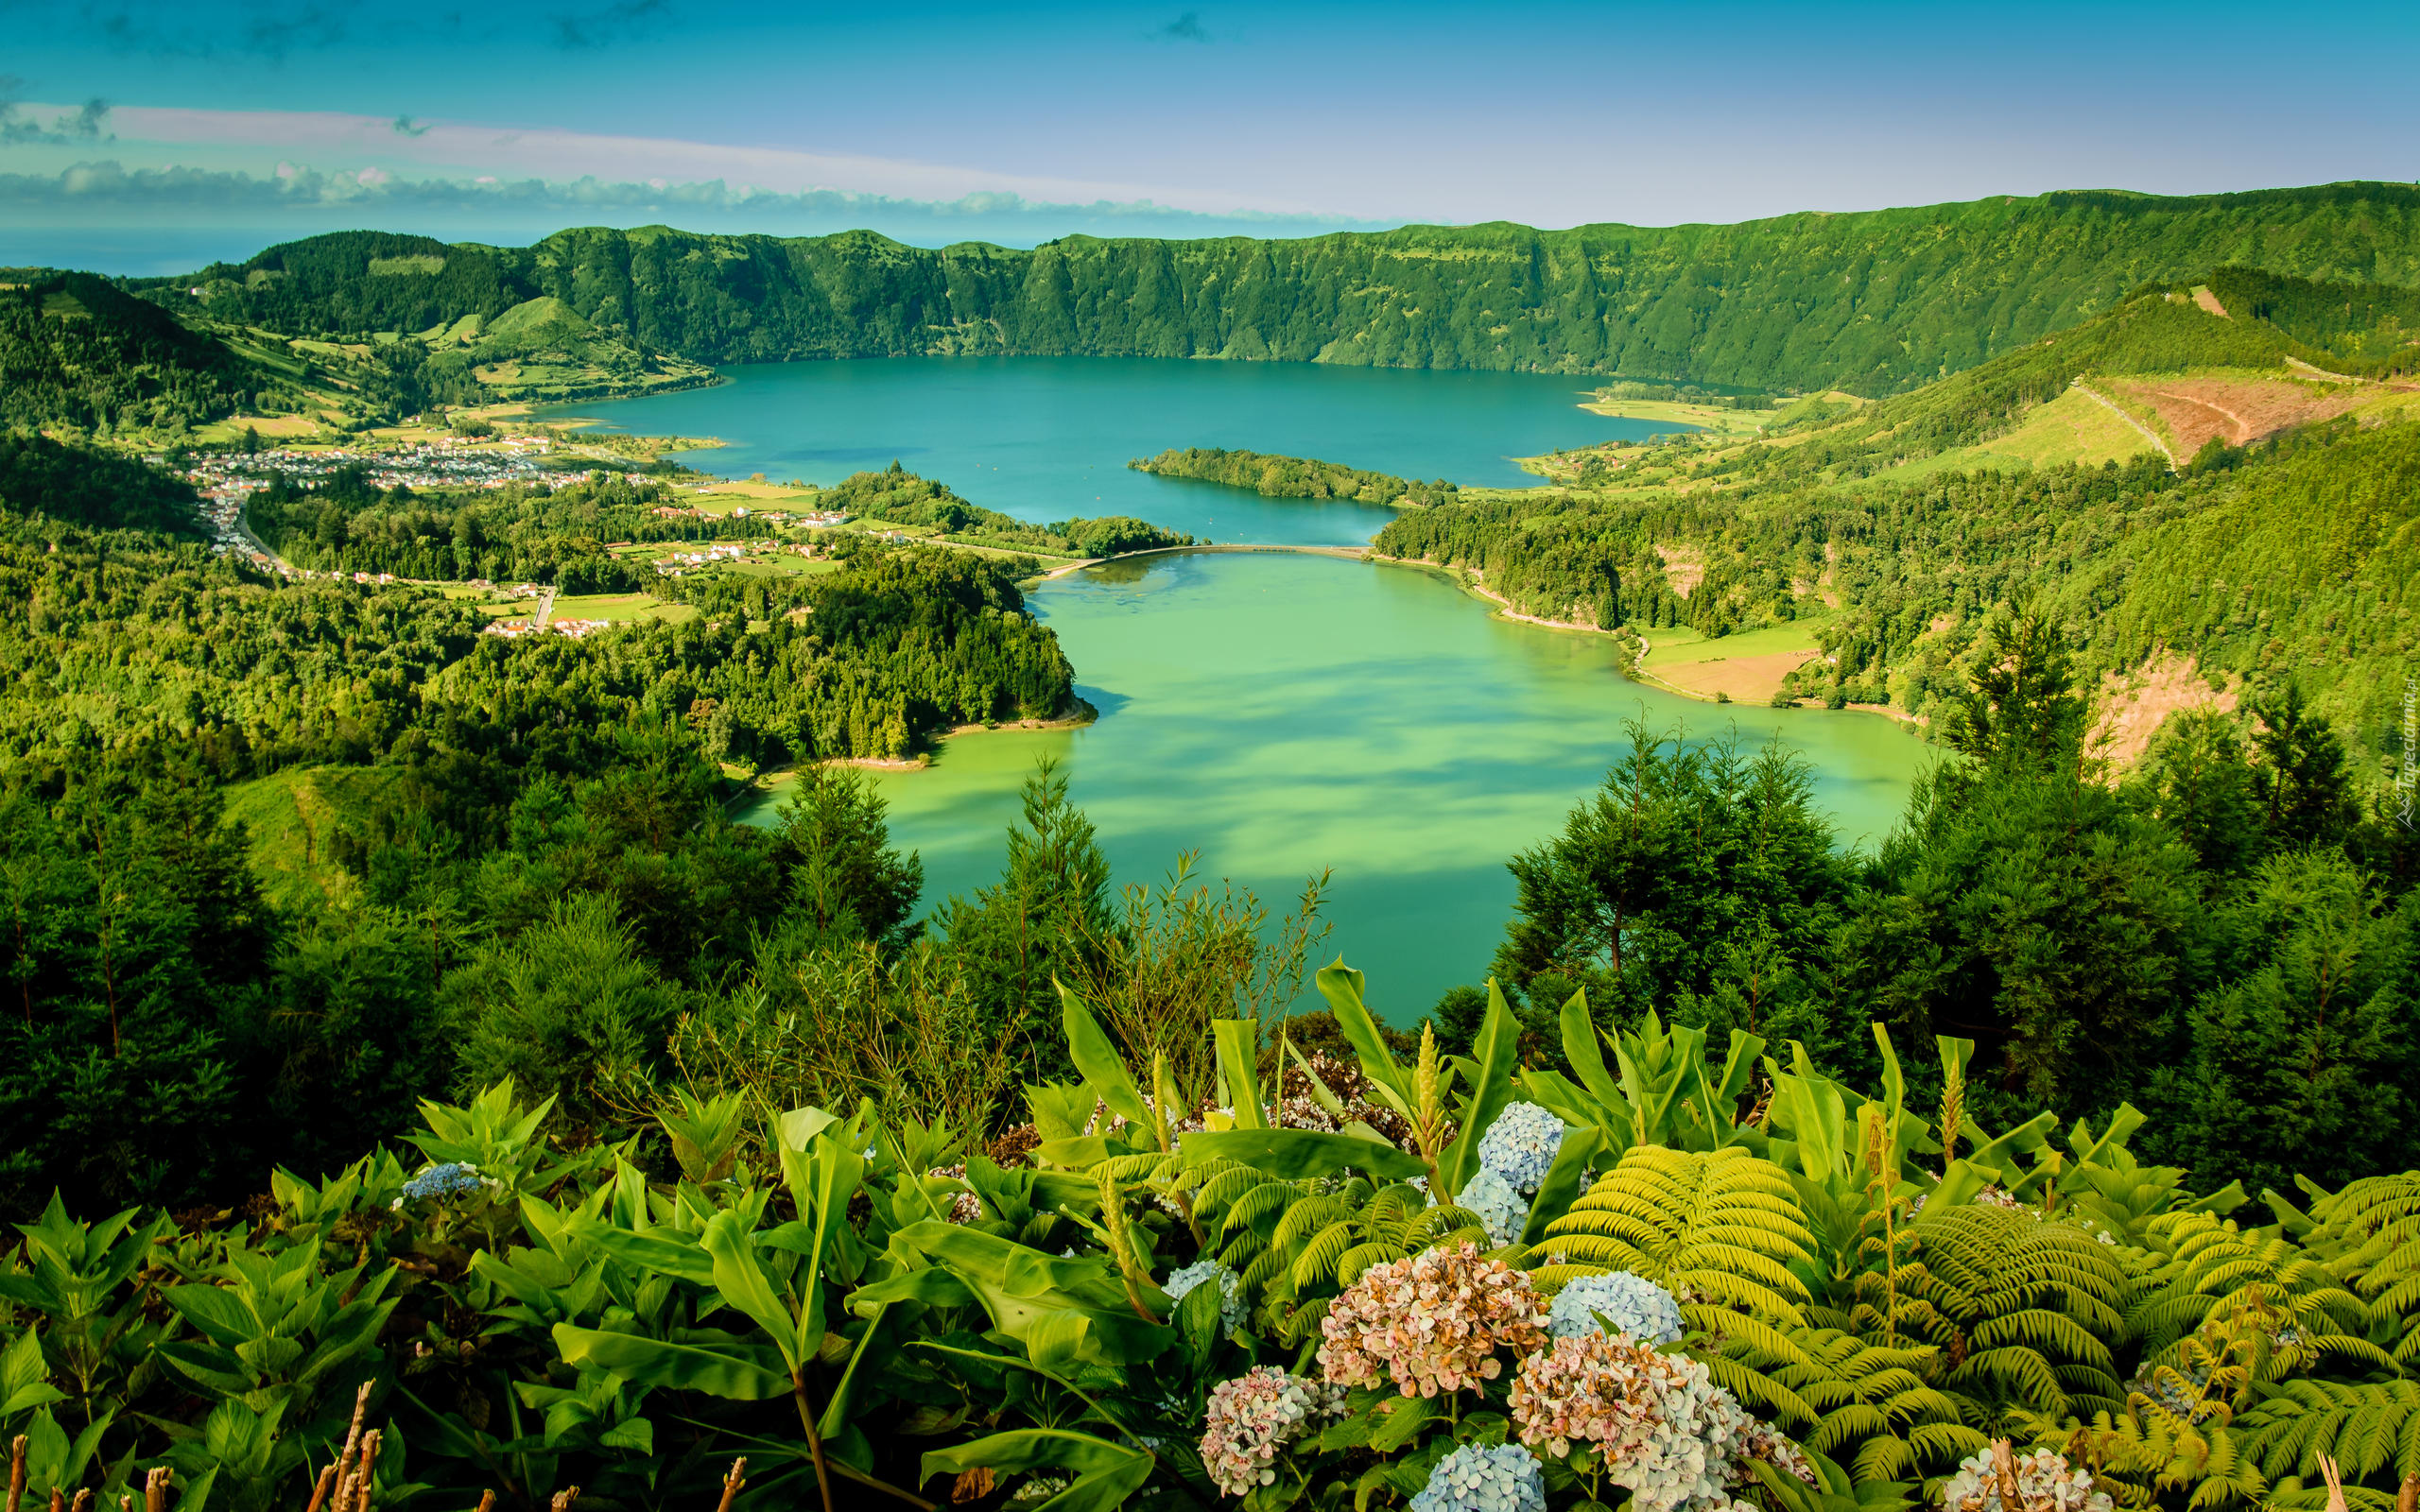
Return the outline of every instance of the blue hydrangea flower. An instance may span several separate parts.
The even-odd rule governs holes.
[[[1510,1245],[1520,1233],[1528,1221],[1530,1205],[1498,1170],[1483,1165],[1478,1174],[1464,1186],[1456,1202],[1478,1217],[1493,1246]]]
[[[1215,1260],[1205,1258],[1173,1272],[1162,1287],[1172,1302],[1179,1302],[1196,1287],[1215,1278],[1219,1287],[1222,1332],[1231,1333],[1243,1325],[1249,1310],[1242,1297],[1239,1276]]]
[[[401,1190],[405,1199],[445,1198],[477,1192],[488,1184],[475,1166],[465,1162],[446,1162],[434,1165],[406,1181]]]
[[[1542,1464],[1530,1450],[1516,1443],[1497,1445],[1467,1445],[1447,1455],[1433,1468],[1425,1488],[1411,1499],[1410,1512],[1546,1512],[1545,1489]]]
[[[1682,1319],[1677,1301],[1668,1290],[1632,1272],[1578,1277],[1564,1287],[1550,1304],[1549,1330],[1558,1339],[1603,1332],[1625,1333],[1645,1344],[1669,1344],[1682,1337]]]
[[[1531,1102],[1512,1102],[1503,1108],[1482,1136],[1478,1150],[1481,1165],[1499,1171],[1511,1185],[1525,1195],[1534,1195],[1558,1156],[1566,1126],[1555,1113]]]

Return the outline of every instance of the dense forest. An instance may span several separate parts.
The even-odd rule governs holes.
[[[1473,568],[1521,611],[1605,627],[1686,626],[1708,636],[1813,618],[1807,637],[1824,654],[1794,676],[1789,693],[1928,715],[1961,681],[1995,605],[2038,600],[2057,613],[2093,674],[2131,671],[2162,652],[2189,658],[2206,678],[2260,683],[2293,678],[2375,757],[2401,751],[2399,667],[2420,645],[2411,585],[2420,580],[2412,503],[2420,478],[2420,426],[2360,427],[2340,421],[2246,449],[2220,448],[2174,473],[2156,455],[2102,467],[2058,466],[2022,473],[1950,473],[1842,492],[1794,486],[1740,497],[1568,494],[1476,501],[1401,516],[1378,535],[1379,553]],[[1685,598],[1674,593],[1665,559],[1685,552],[1703,575]]]
[[[2144,1156],[2260,1188],[2287,1189],[2298,1174],[2325,1184],[2420,1164],[2414,1008],[2420,998],[2420,835],[2356,796],[2346,746],[2292,682],[2255,699],[2250,732],[2213,710],[2173,715],[2144,760],[2118,781],[2086,752],[2087,702],[2055,623],[2040,611],[1996,621],[1980,675],[1942,700],[1949,745],[1966,758],[1920,782],[1901,827],[1873,853],[1844,854],[1813,801],[1810,769],[1774,746],[1753,751],[1636,728],[1600,792],[1576,806],[1561,834],[1515,858],[1517,911],[1492,968],[1547,1056],[1562,1003],[1582,988],[1596,1010],[1801,1042],[1821,1061],[1879,1075],[1866,1020],[1885,1022],[1903,1039],[1948,1034],[1976,1041],[1968,1107],[1989,1124],[2047,1105],[2101,1119],[2124,1103],[2152,1116]],[[1485,993],[1466,987],[1447,995],[1439,1016],[1460,1035],[1476,1030]]]
[[[6,642],[9,681],[0,696],[0,759],[53,768],[86,754],[169,739],[230,780],[316,762],[420,761],[452,748],[481,761],[591,761],[608,730],[694,719],[715,756],[764,763],[815,756],[899,757],[952,723],[1060,713],[1068,706],[1070,671],[1052,633],[1027,615],[1015,581],[1032,563],[920,547],[896,552],[860,541],[837,574],[676,583],[705,616],[681,625],[634,625],[597,645],[482,637],[474,607],[422,590],[315,579],[279,585],[189,541],[142,528],[181,486],[133,463],[37,438],[0,446],[0,569],[23,612]],[[633,507],[612,479],[568,490],[561,517],[576,531],[593,527],[597,510]],[[629,569],[582,548],[561,559],[565,571]],[[501,507],[518,518],[545,520],[548,497]]]
[[[1328,462],[1229,449],[1171,449],[1152,457],[1131,460],[1129,468],[1159,475],[1190,478],[1252,489],[1263,496],[1342,500],[1407,508],[1422,507],[1453,498],[1459,486],[1442,479],[1425,483]]]
[[[2132,290],[2234,263],[2297,278],[2420,286],[2420,188],[2359,183],[2179,198],[2092,190],[1847,215],[1804,214],[1730,226],[1590,227],[1548,232],[1505,224],[1328,235],[1298,240],[1107,241],[1075,236],[1023,251],[971,244],[928,251],[859,232],[809,239],[690,234],[666,228],[567,230],[525,249],[457,245],[391,233],[341,233],[272,248],[251,260],[146,285],[164,304],[301,335],[419,332],[497,316],[539,299],[633,349],[713,363],[950,352],[1200,356],[1390,366],[1599,372],[1763,388],[1892,393],[1983,362],[2111,308]]]
[[[213,336],[189,328],[184,322],[93,274],[0,270],[0,429],[67,424],[100,435],[214,419],[254,404],[280,386]]]
[[[2320,1477],[2322,1434],[2366,1506],[2391,1507],[2403,1458],[2352,1437],[2396,1420],[2420,1325],[2410,1288],[2420,967],[2410,840],[2351,804],[2334,733],[2285,692],[2248,747],[2226,719],[2187,721],[2135,780],[2113,789],[2090,769],[2071,662],[2047,618],[2006,619],[1955,725],[1961,761],[1920,786],[1902,828],[1876,855],[1841,855],[1790,758],[1639,735],[1559,835],[1512,860],[1520,898],[1489,988],[1452,992],[1415,1040],[1377,1024],[1342,963],[1317,973],[1325,1011],[1288,1015],[1316,936],[1317,883],[1288,919],[1188,881],[1120,890],[1057,773],[1035,773],[996,882],[910,924],[923,878],[856,773],[810,768],[771,829],[732,824],[693,721],[522,725],[526,739],[305,776],[318,849],[307,882],[268,894],[218,791],[172,741],[139,741],[8,774],[0,853],[12,916],[0,1199],[27,1219],[29,1266],[0,1271],[31,1488],[150,1483],[199,1503],[231,1486],[301,1498],[320,1468],[441,1506],[491,1490],[535,1508],[581,1490],[631,1506],[857,1506],[918,1485],[983,1506],[1285,1508],[1326,1484],[1382,1506],[1489,1475],[1562,1512],[1692,1463],[1723,1501],[1789,1512],[1955,1507],[2014,1442],[2037,1483],[2243,1512]],[[1553,1390],[1673,1413],[1643,1439],[1547,1417]],[[1454,1330],[1450,1349],[1393,1322],[1426,1305]],[[2144,1435],[2191,1433],[2225,1452],[2143,1451]]]

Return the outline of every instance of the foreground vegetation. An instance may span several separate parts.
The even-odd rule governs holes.
[[[2420,1325],[2411,1281],[2420,1175],[2262,1194],[2200,1190],[2130,1148],[2144,1121],[2129,1108],[2100,1125],[1979,1120],[1963,1100],[1971,1042],[1945,1037],[1922,1103],[1878,1027],[1879,1083],[1851,1086],[1740,1031],[1715,1057],[1699,1030],[1599,1031],[1580,995],[1562,1011],[1563,1074],[1522,1065],[1500,1001],[1462,1055],[1426,1036],[1407,1061],[1363,1007],[1361,975],[1340,965],[1319,973],[1340,1053],[1306,1057],[1283,1025],[1218,1018],[1209,1084],[1187,1091],[1166,1047],[1137,1059],[1072,992],[1062,1016],[1075,1078],[1028,1088],[1028,1121],[994,1143],[901,1102],[787,1107],[751,1088],[660,1095],[650,1117],[605,1139],[565,1140],[561,1108],[501,1081],[461,1106],[426,1102],[406,1143],[316,1181],[283,1173],[245,1213],[42,1215],[0,1293],[21,1332],[8,1354],[8,1418],[28,1490],[145,1486],[185,1505],[292,1506],[339,1482],[339,1504],[734,1505],[1304,1506],[1643,1508],[1954,1506],[1999,1479],[2004,1503],[2314,1507],[2340,1469],[2348,1502],[2382,1512],[2420,1471],[2402,1434]]]

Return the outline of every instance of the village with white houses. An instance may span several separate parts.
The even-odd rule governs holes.
[[[537,582],[425,582],[387,573],[323,571],[298,566],[274,554],[246,523],[246,503],[275,475],[304,488],[326,483],[350,468],[360,470],[365,481],[382,490],[454,493],[527,484],[562,486],[605,466],[628,468],[631,460],[540,432],[472,438],[440,432],[357,445],[276,445],[159,455],[147,459],[168,468],[193,485],[213,535],[212,550],[241,557],[258,569],[292,577],[349,580],[363,587],[410,583],[475,598],[490,617],[481,633],[507,639],[547,634],[581,638],[630,620],[631,601],[649,594],[589,595],[589,600],[616,599],[611,617],[558,610],[558,589]],[[815,495],[807,485],[768,491],[762,476],[737,484],[692,473],[669,488],[697,501],[660,504],[648,513],[665,520],[744,520],[766,530],[761,539],[604,543],[609,553],[644,557],[659,580],[726,570],[793,572],[828,567],[828,550],[783,533],[843,527],[852,518],[846,511],[796,507]],[[887,540],[906,540],[898,532],[876,532]]]

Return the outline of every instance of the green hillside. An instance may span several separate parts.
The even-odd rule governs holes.
[[[69,424],[104,433],[118,428],[138,430],[177,421],[215,418],[254,402],[261,388],[276,383],[222,343],[94,275],[41,269],[0,269],[0,428]]]
[[[2050,610],[2089,674],[2226,689],[2299,682],[2373,763],[2402,748],[2396,723],[2405,667],[2420,643],[2409,584],[2420,578],[2420,392],[2313,374],[2324,364],[2388,372],[2408,359],[2399,292],[2227,270],[2143,292],[2094,319],[1918,389],[1863,405],[1810,402],[1778,412],[1761,438],[1649,448],[1612,446],[1535,460],[1559,489],[1478,494],[1392,522],[1376,541],[1380,552],[1464,567],[1520,612],[1641,632],[1656,647],[1687,642],[1695,658],[1731,662],[1684,686],[1876,706],[1929,722],[1995,647],[2005,605],[2036,602]],[[1800,655],[1744,637],[1735,652],[1722,640],[1770,628]],[[2221,290],[2226,314],[2213,313],[2193,292]]]
[[[1604,372],[1773,388],[1889,393],[1983,362],[2111,308],[2132,290],[2233,264],[2289,277],[2420,285],[2420,187],[2353,183],[2232,195],[2168,198],[2095,190],[1842,215],[1808,213],[1727,226],[1594,226],[1551,232],[1503,223],[1267,241],[1240,237],[1182,242],[1071,237],[1024,251],[970,244],[937,250],[908,247],[864,232],[816,238],[693,234],[666,228],[569,230],[520,249],[366,232],[317,237],[147,287],[162,302],[295,334],[429,332],[550,298],[633,352],[714,363],[912,353],[990,352],[1229,357],[1365,365]]]

